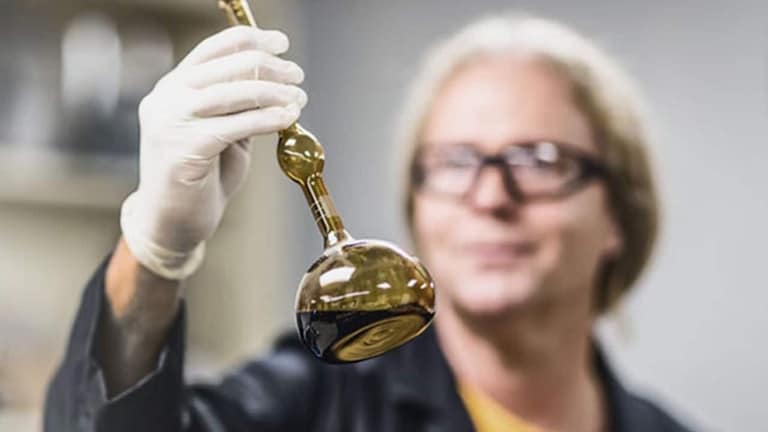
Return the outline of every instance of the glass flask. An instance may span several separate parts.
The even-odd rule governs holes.
[[[434,282],[426,269],[416,259],[392,244],[377,240],[356,240],[346,231],[323,180],[324,150],[316,138],[298,124],[294,124],[279,133],[277,156],[282,171],[301,187],[324,241],[324,252],[309,268],[300,283],[296,299],[296,319],[300,338],[306,347],[318,358],[330,363],[345,363],[363,360],[382,354],[403,344],[416,337],[428,327],[434,316]],[[219,0],[219,5],[226,12],[232,24],[255,26],[253,15],[246,0]]]

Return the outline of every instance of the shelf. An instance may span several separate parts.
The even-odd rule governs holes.
[[[216,0],[111,0],[111,3],[120,5],[145,7],[174,11],[204,15],[213,15],[218,13],[218,9]]]
[[[217,0],[109,0],[107,3],[123,6],[146,8],[171,12],[178,12],[202,16],[209,16],[223,19],[223,14],[219,11]],[[293,3],[291,1],[283,0],[251,0],[250,4],[255,14],[267,16],[284,6],[283,2]],[[102,1],[90,0],[83,0],[84,5],[91,2],[95,4],[104,4],[103,0]]]
[[[25,150],[0,145],[0,172],[2,176],[0,183],[0,206],[11,205],[71,207],[116,211],[125,197],[136,186],[136,162],[129,158],[120,159],[92,156],[76,156],[45,149]]]

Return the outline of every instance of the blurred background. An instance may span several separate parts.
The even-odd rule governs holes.
[[[764,268],[768,249],[768,169],[768,3],[760,0],[723,2],[677,1],[461,0],[251,0],[261,27],[284,29],[293,40],[289,57],[305,67],[310,101],[301,121],[323,141],[327,149],[326,178],[352,235],[388,239],[407,246],[396,185],[393,148],[394,124],[405,88],[423,51],[441,37],[480,15],[513,8],[559,19],[592,37],[624,63],[648,96],[654,122],[665,219],[664,231],[654,264],[621,312],[602,321],[598,333],[629,387],[656,397],[680,417],[705,430],[768,431],[764,409],[768,384],[768,292]],[[37,430],[45,386],[61,356],[83,285],[117,240],[119,204],[136,183],[137,105],[141,98],[197,41],[227,25],[214,0],[0,0],[0,430]],[[190,376],[211,376],[266,349],[278,331],[292,327],[294,291],[307,265],[321,252],[321,242],[301,194],[279,171],[274,160],[274,137],[267,137],[256,151],[250,181],[234,202],[210,248],[208,261],[190,283]]]

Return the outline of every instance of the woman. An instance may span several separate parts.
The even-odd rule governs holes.
[[[437,315],[434,328],[404,347],[373,360],[342,367],[319,364],[292,338],[284,338],[269,357],[252,362],[214,386],[183,385],[183,313],[180,284],[201,263],[205,242],[214,232],[228,199],[242,181],[248,165],[247,136],[278,131],[296,119],[307,98],[296,86],[304,78],[299,66],[274,57],[288,48],[283,34],[240,28],[225,31],[201,43],[142,103],[141,180],[137,191],[126,200],[122,213],[123,240],[87,288],[65,360],[48,393],[46,430],[237,431],[241,430],[388,431],[682,431],[687,430],[655,405],[626,391],[613,376],[591,337],[594,320],[624,296],[647,262],[656,233],[657,203],[647,156],[645,129],[632,88],[617,67],[589,42],[558,24],[537,19],[503,16],[475,23],[434,49],[418,78],[406,111],[404,133],[408,221],[419,253],[437,280]]]

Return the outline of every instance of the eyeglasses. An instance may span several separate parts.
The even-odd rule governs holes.
[[[418,154],[411,172],[414,185],[421,191],[452,198],[463,199],[475,188],[482,171],[487,166],[500,168],[506,190],[513,198],[523,201],[554,199],[569,195],[581,189],[593,179],[607,179],[609,171],[605,164],[597,158],[567,145],[549,141],[536,141],[511,145],[496,155],[484,155],[470,145],[463,144],[437,150],[434,145],[424,144]]]

